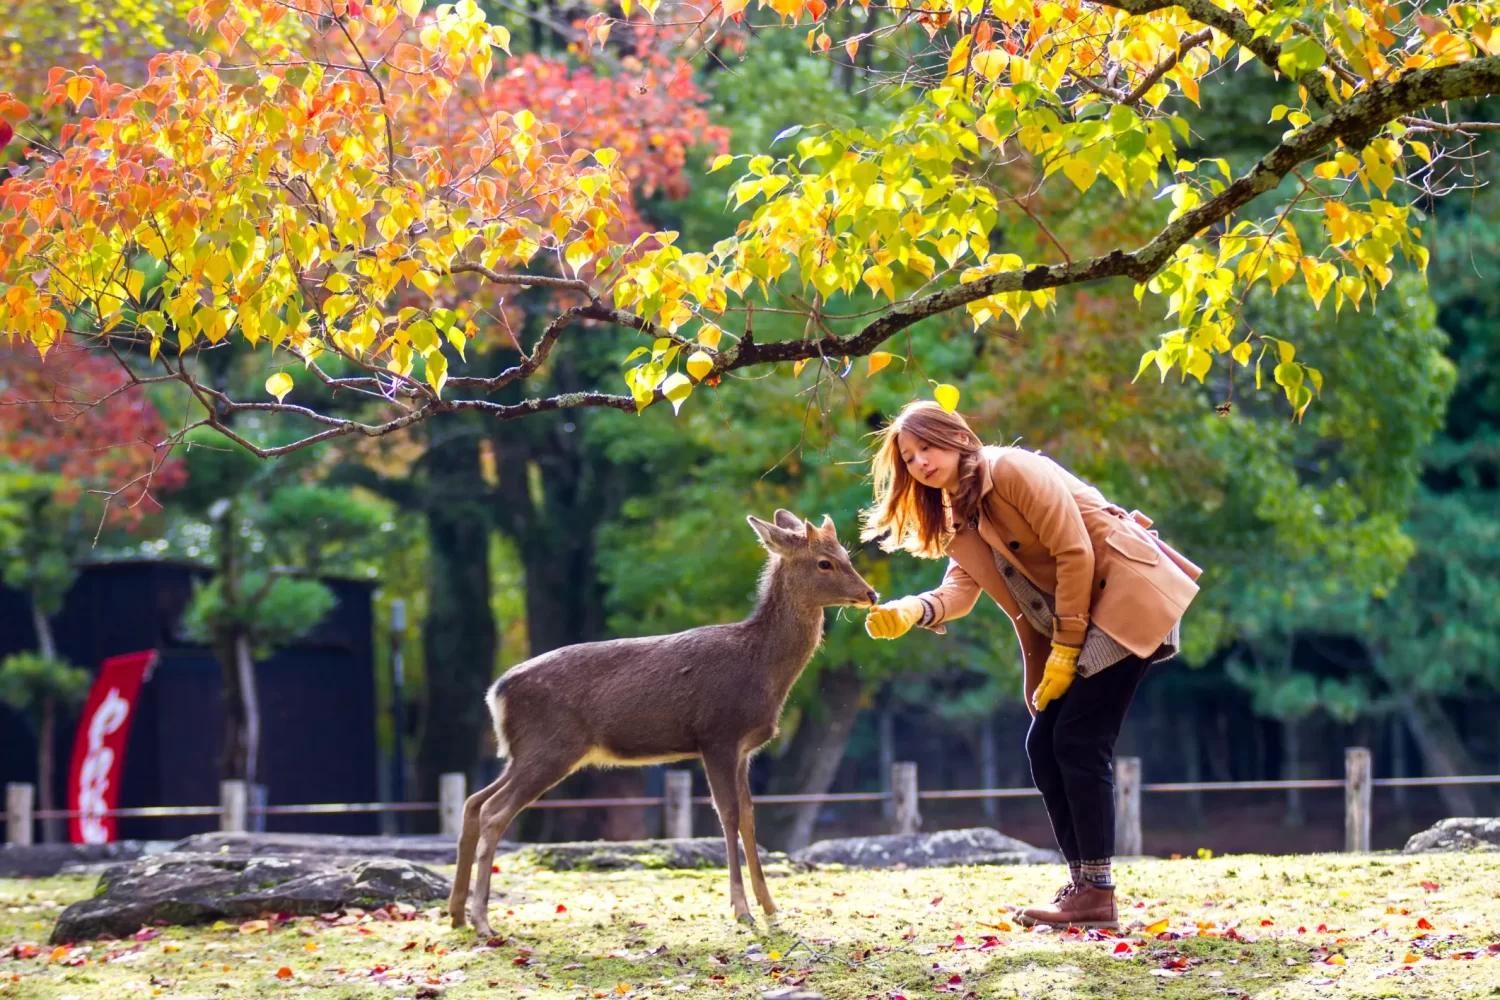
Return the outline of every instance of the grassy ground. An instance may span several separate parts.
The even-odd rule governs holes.
[[[0,881],[0,1000],[116,1000],[127,997],[205,998],[516,998],[745,997],[791,984],[844,1000],[954,997],[1137,998],[1500,998],[1500,854],[1464,856],[1250,856],[1130,863],[1117,872],[1128,927],[1121,937],[1025,931],[1013,922],[1012,907],[1048,899],[1061,877],[1058,867],[787,874],[769,883],[783,913],[748,930],[730,921],[723,872],[554,873],[501,866],[496,927],[505,938],[477,942],[471,930],[451,931],[436,911],[347,915],[337,920],[258,921],[235,927],[166,928],[150,938],[55,950],[42,945],[60,908],[90,893],[93,878]]]

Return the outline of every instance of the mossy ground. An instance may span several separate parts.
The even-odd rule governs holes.
[[[750,930],[729,920],[726,877],[720,872],[551,873],[502,862],[494,923],[503,940],[477,941],[471,930],[453,931],[434,909],[395,920],[385,913],[328,921],[311,918],[228,927],[162,928],[156,937],[55,951],[42,945],[60,908],[93,892],[92,877],[0,882],[0,1000],[120,1000],[127,997],[240,998],[309,997],[343,1000],[402,997],[499,998],[754,997],[783,983],[842,1000],[955,997],[1120,998],[1500,998],[1500,854],[1408,857],[1327,855],[1132,862],[1116,875],[1130,929],[1120,938],[1025,931],[1014,923],[1009,907],[1047,900],[1061,877],[1057,867],[794,873],[769,882],[782,913]]]

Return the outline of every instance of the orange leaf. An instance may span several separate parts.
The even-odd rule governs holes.
[[[1416,926],[1420,929],[1428,930],[1433,929],[1433,925],[1424,916],[1417,921]]]
[[[281,979],[288,979],[294,976],[293,970],[288,967],[282,966],[276,971],[276,978]]]
[[[1169,921],[1166,917],[1150,924],[1144,928],[1144,933],[1151,934],[1157,934],[1166,931],[1169,926]]]
[[[1417,953],[1408,952],[1403,959],[1403,964],[1413,964],[1419,962],[1424,957]]]
[[[1335,954],[1326,959],[1325,964],[1329,965],[1344,966],[1347,964],[1346,960],[1343,955]]]
[[[851,62],[854,60],[859,47],[858,39],[850,38],[844,44],[845,50]]]

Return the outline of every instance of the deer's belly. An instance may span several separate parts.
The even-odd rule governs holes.
[[[631,767],[670,763],[691,759],[699,755],[693,753],[639,754],[618,753],[605,747],[594,746],[579,760],[578,767]]]

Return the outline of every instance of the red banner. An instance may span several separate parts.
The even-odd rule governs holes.
[[[155,650],[112,657],[105,660],[93,685],[77,726],[68,787],[68,809],[83,814],[70,820],[70,840],[74,843],[104,843],[116,840],[117,826],[115,818],[103,814],[117,807],[119,782],[122,772],[129,731],[141,687],[158,660]]]

